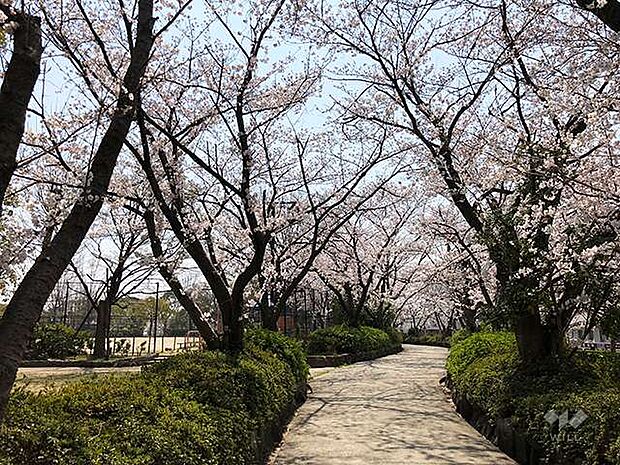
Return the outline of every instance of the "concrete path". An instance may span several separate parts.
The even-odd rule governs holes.
[[[363,362],[321,374],[310,382],[314,392],[296,414],[280,448],[271,460],[274,465],[365,465],[370,464],[393,465],[442,465],[446,464],[511,465],[516,464],[471,427],[457,414],[441,389],[438,381],[445,373],[444,366],[447,353],[446,349],[406,345],[403,353],[368,362]]]

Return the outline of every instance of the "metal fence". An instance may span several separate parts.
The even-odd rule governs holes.
[[[328,291],[311,288],[298,288],[288,300],[277,322],[278,330],[289,336],[296,337],[304,337],[311,332],[317,329],[328,327],[332,324],[332,307],[333,295]],[[251,321],[259,326],[262,322],[262,317],[259,306],[257,306],[249,310],[249,316]]]
[[[112,307],[110,327],[107,340],[107,348],[110,355],[136,356],[190,349],[200,344],[200,339],[193,323],[185,311],[175,303],[168,290],[159,281],[145,282],[144,287],[120,303]],[[83,331],[92,335],[93,339],[97,325],[97,312],[93,304],[93,296],[97,292],[92,292],[90,299],[84,288],[85,283],[73,281],[62,281],[58,285],[48,301],[40,320],[43,323],[60,323],[79,331]],[[278,329],[286,335],[294,337],[304,337],[314,330],[330,326],[332,322],[332,314],[331,310],[333,297],[328,291],[309,288],[299,288],[293,294],[285,306],[282,314],[277,322]],[[255,324],[261,325],[261,313],[258,307],[248,309],[249,321]],[[219,327],[217,313],[212,297],[208,297],[202,306],[212,309],[214,326]],[[93,289],[101,282],[93,282]]]
[[[171,308],[168,292],[159,282],[147,282],[143,288],[112,307],[109,333],[107,339],[107,346],[109,355],[119,355],[136,356],[191,348],[197,346],[200,340],[193,323],[185,311],[179,307]],[[59,323],[72,328],[77,332],[83,331],[94,336],[97,324],[97,312],[84,287],[84,282],[64,281],[59,283],[49,299],[40,319],[40,323]],[[92,283],[93,288],[100,283]]]

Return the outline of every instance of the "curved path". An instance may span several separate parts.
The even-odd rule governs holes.
[[[281,446],[272,459],[273,465],[364,465],[368,464],[397,465],[449,464],[510,465],[516,464],[464,421],[455,411],[443,392],[438,382],[445,373],[444,366],[447,353],[446,349],[420,346],[405,346],[405,350],[399,354],[332,370],[318,375],[310,383],[314,391],[295,416]]]

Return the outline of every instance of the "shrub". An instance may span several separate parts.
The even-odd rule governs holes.
[[[588,369],[593,370],[596,376],[607,383],[614,384],[620,382],[620,353],[616,353],[600,351],[579,351],[576,355],[577,362]]]
[[[0,427],[0,465],[126,465],[221,465],[225,464],[254,465],[261,463],[274,438],[271,432],[279,427],[281,419],[295,398],[297,382],[294,372],[302,370],[300,366],[291,366],[277,355],[263,350],[257,345],[268,343],[283,350],[297,348],[298,344],[263,333],[251,337],[243,354],[234,357],[218,352],[193,352],[172,357],[135,375],[90,378],[38,395],[21,391],[14,394],[10,400],[6,423]]]
[[[620,380],[616,377],[618,372],[618,357],[614,354],[577,353],[574,359],[547,362],[526,370],[521,364],[514,338],[510,333],[477,333],[453,346],[447,364],[447,369],[455,390],[483,412],[492,424],[499,418],[509,418],[513,426],[524,434],[542,453],[542,463],[549,464],[620,465]],[[568,410],[571,419],[581,409],[587,416],[587,420],[576,429],[570,426],[560,429],[558,423],[550,425],[545,416],[552,409],[560,414]]]
[[[193,464],[252,463],[251,421],[246,412],[212,408],[187,400],[183,396],[138,375],[123,377],[113,376],[82,381],[74,383],[59,391],[42,395],[22,394],[11,401],[7,424],[1,429],[3,441],[0,445],[0,463],[41,465],[56,464],[89,464],[106,465],[166,463],[170,465]],[[239,437],[239,447],[232,447],[231,438]]]
[[[471,363],[493,353],[512,352],[516,351],[516,341],[513,333],[507,332],[477,332],[452,347],[449,354],[446,365],[448,373],[453,379],[457,379]]]
[[[471,331],[467,329],[461,329],[456,331],[452,334],[452,335],[450,339],[450,346],[456,345],[457,344],[466,339],[472,335]]]
[[[403,332],[398,329],[391,327],[384,330],[388,335],[390,339],[391,342],[395,344],[402,344],[404,340],[404,336]]]
[[[339,325],[312,332],[308,337],[307,344],[307,352],[313,355],[350,353],[355,354],[375,351],[388,348],[398,344],[394,342],[386,332],[378,329],[364,326],[357,328],[352,328],[342,325]]]
[[[35,360],[44,359],[60,359],[74,356],[85,353],[85,348],[89,340],[89,336],[82,332],[76,333],[74,329],[61,324],[45,324],[36,326],[30,347],[26,353],[26,358]]]
[[[430,346],[445,347],[445,348],[450,347],[450,340],[449,338],[438,335],[422,334],[424,335],[408,335],[406,339],[405,338],[405,343],[409,344],[420,345],[426,345]]]
[[[307,378],[309,371],[305,352],[301,344],[297,341],[293,339],[276,332],[270,331],[264,329],[256,328],[247,331],[245,337],[246,344],[274,354],[281,360],[290,366],[297,382],[301,382]]]

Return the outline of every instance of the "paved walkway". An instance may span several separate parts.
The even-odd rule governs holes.
[[[365,465],[370,464],[393,465],[442,465],[446,464],[511,465],[516,464],[471,427],[456,413],[437,382],[444,374],[444,366],[447,353],[445,349],[407,345],[402,353],[373,361],[360,363],[321,374],[310,382],[314,392],[296,414],[285,437],[281,449],[277,451],[272,463],[276,465]]]

